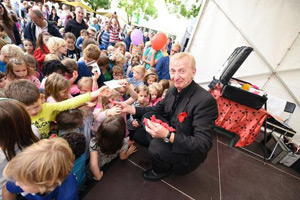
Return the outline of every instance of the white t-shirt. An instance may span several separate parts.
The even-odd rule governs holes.
[[[46,26],[44,28],[38,27],[36,24],[35,36],[36,34],[36,39],[38,39],[39,34],[43,32],[48,32],[48,23],[49,22],[45,21],[46,22]]]

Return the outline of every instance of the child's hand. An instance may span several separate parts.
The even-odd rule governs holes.
[[[127,153],[128,156],[136,152],[137,150],[136,146],[134,145],[132,145],[128,148]]]
[[[97,181],[101,180],[101,179],[103,176],[103,171],[100,171],[100,176],[99,177],[95,177],[94,175],[93,179]]]
[[[83,105],[86,106],[89,108],[92,108],[96,106],[96,101],[95,103],[89,102],[87,102]]]
[[[126,89],[127,92],[129,88],[129,84],[127,80],[121,80],[123,81],[119,81],[119,85],[120,85]]]
[[[132,122],[132,126],[136,128],[139,127],[140,124],[139,123],[137,120],[133,120]]]
[[[96,91],[100,92],[98,94],[98,96],[103,97],[110,97],[112,93],[112,90],[107,86],[102,86],[101,88]]]
[[[100,76],[100,73],[97,71],[95,71],[92,77],[93,81],[97,81]]]
[[[78,77],[78,72],[76,71],[75,70],[72,74],[72,79],[73,77],[75,81]]]
[[[106,114],[108,116],[114,116],[120,114],[121,114],[122,110],[120,107],[116,106],[113,107],[109,109],[107,109]]]

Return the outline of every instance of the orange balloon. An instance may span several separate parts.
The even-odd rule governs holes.
[[[165,33],[159,32],[161,33],[158,33],[153,37],[151,41],[152,47],[152,48],[156,50],[160,50],[164,47],[167,42],[167,37]]]

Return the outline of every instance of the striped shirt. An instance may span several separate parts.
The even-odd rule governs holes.
[[[103,45],[108,46],[109,44],[110,33],[105,31],[102,33],[101,40],[101,45]]]
[[[143,43],[138,44],[140,45],[134,45],[133,43],[132,48],[132,56],[138,56],[142,55],[142,50],[144,46]]]
[[[111,27],[110,30],[110,37],[109,42],[111,43],[115,43],[119,42],[119,32],[120,30],[118,26],[114,27]]]

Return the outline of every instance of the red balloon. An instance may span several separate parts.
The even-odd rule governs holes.
[[[160,50],[164,47],[167,42],[167,37],[165,33],[160,33],[162,32],[158,33],[153,37],[151,41],[152,47],[152,48],[156,50]]]

